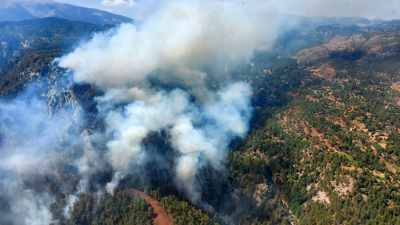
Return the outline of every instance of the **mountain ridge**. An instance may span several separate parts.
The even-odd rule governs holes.
[[[84,7],[48,0],[29,1],[21,0],[2,0],[0,7],[0,22],[5,21],[17,21],[29,19],[39,18],[56,17],[73,21],[80,21],[97,24],[114,24],[112,25],[123,23],[134,22],[131,18],[96,9]]]

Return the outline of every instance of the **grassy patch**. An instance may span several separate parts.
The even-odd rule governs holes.
[[[387,179],[379,176],[373,175],[374,178],[379,179],[386,182],[389,181]]]
[[[393,164],[392,163],[392,167],[398,172],[400,172],[400,168],[397,166]]]
[[[358,167],[359,163],[356,159],[355,161],[354,158],[350,155],[346,153],[341,152],[337,152],[337,153],[346,157],[350,163],[350,164],[356,166],[354,167]]]
[[[372,143],[372,145],[377,151],[381,151],[384,149],[377,143]]]

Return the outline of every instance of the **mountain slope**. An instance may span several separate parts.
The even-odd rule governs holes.
[[[20,0],[0,0],[0,21],[16,21],[37,18],[55,17],[75,21],[80,21],[97,24],[118,24],[126,22],[132,22],[132,19],[122,16],[99,10],[61,3],[49,0],[38,0],[34,1]]]
[[[314,46],[308,47],[298,52],[295,56],[285,58],[269,57],[277,62],[269,69],[261,58],[252,62],[254,75],[248,76],[255,85],[254,105],[257,110],[253,131],[231,154],[231,172],[234,186],[237,190],[250,205],[241,224],[251,224],[247,218],[256,219],[267,223],[276,218],[290,220],[296,224],[398,224],[400,220],[399,175],[399,131],[400,121],[398,116],[400,111],[399,96],[399,35],[397,21],[381,24],[379,32],[371,27],[352,32],[345,27],[327,26],[302,34],[309,35],[308,41],[323,40],[332,33],[336,34]],[[287,207],[278,207],[277,199],[282,201]]]
[[[56,18],[44,18],[42,19],[35,19],[16,22],[0,22],[0,88],[1,86],[0,96],[3,96],[14,91],[28,80],[46,73],[45,69],[51,60],[71,50],[73,46],[83,39],[89,37],[92,33],[106,30],[112,27],[111,25],[98,25],[84,22],[72,21]]]

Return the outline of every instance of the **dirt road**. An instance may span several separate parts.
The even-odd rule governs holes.
[[[160,206],[159,202],[143,192],[138,190],[135,190],[141,198],[145,199],[147,203],[149,203],[153,209],[155,214],[157,215],[153,221],[153,225],[173,225],[173,220],[172,218],[166,211],[162,206]]]

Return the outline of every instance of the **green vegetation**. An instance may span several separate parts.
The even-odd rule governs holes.
[[[128,190],[118,190],[113,196],[104,191],[98,198],[97,194],[81,194],[70,210],[70,219],[60,218],[60,224],[72,224],[81,225],[85,224],[89,225],[124,224],[132,224],[130,225],[139,224],[148,225],[152,224],[152,218],[155,217],[153,210],[149,204],[147,204],[145,200],[139,197],[135,191],[127,189]]]
[[[358,161],[354,160],[354,158],[350,155],[346,153],[340,152],[337,153],[344,156],[345,156],[351,165],[358,167],[358,163],[359,165]]]
[[[280,220],[255,213],[248,217],[256,224],[268,224],[272,219],[276,223],[291,222],[301,224],[395,224],[400,223],[399,157],[400,96],[398,84],[399,57],[395,55],[377,59],[369,51],[367,47],[362,47],[364,52],[356,58],[350,57],[354,52],[337,52],[332,56],[303,64],[282,58],[267,74],[263,74],[261,68],[255,77],[259,77],[255,87],[256,114],[261,116],[257,118],[252,132],[246,139],[238,143],[230,157],[232,179],[235,189],[255,200],[261,183],[277,191],[270,196],[263,196],[262,201],[281,198],[285,203],[283,211],[273,207],[269,213],[277,216]],[[255,201],[252,205],[258,210],[261,206]],[[389,29],[385,35],[395,36]],[[279,88],[279,94],[273,91]],[[258,99],[267,100],[259,103]],[[247,224],[244,219],[240,224]]]
[[[218,214],[210,212],[206,212],[193,206],[186,201],[181,201],[174,196],[170,195],[171,196],[166,196],[159,199],[160,205],[164,207],[169,214],[173,217],[174,224],[181,225],[218,225],[220,220]],[[155,192],[152,193],[156,195]]]
[[[380,152],[384,150],[383,149],[378,143],[372,143],[372,145],[376,150]]]
[[[54,18],[28,20],[17,22],[0,22],[0,32],[1,42],[3,43],[0,56],[0,96],[5,96],[18,93],[25,84],[34,78],[47,75],[50,71],[51,67],[50,63],[54,58],[59,57],[73,49],[73,46],[78,44],[82,40],[89,38],[93,32],[101,32],[113,27],[110,25],[98,25],[87,23]]]

